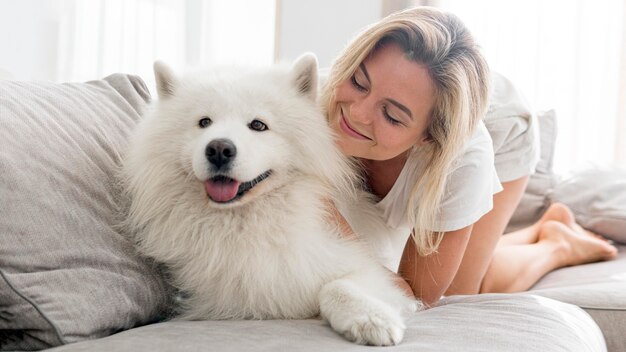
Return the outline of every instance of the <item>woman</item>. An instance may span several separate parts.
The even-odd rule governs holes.
[[[338,145],[344,153],[359,160],[363,168],[367,189],[380,200],[377,205],[389,228],[387,247],[404,246],[398,265],[399,283],[430,306],[444,294],[473,294],[481,292],[510,292],[526,290],[545,274],[558,267],[614,258],[616,248],[576,225],[568,208],[560,204],[551,206],[540,221],[526,229],[502,237],[504,230],[520,200],[532,171],[537,161],[532,119],[510,84],[500,76],[494,76],[494,100],[487,111],[491,80],[488,67],[467,29],[455,16],[435,9],[421,7],[393,14],[361,33],[344,51],[334,63],[322,93],[321,102],[338,137]],[[380,255],[392,261],[401,253],[391,250]],[[499,149],[494,152],[490,133],[499,140]],[[338,221],[346,225],[345,220],[335,211]]]

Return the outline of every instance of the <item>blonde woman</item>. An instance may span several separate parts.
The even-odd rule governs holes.
[[[555,268],[611,258],[616,255],[615,247],[577,226],[569,209],[561,204],[554,204],[538,223],[528,228],[502,237],[504,229],[520,200],[537,160],[537,150],[531,115],[512,86],[503,77],[496,75],[492,79],[487,65],[471,35],[456,16],[431,8],[420,7],[390,15],[361,33],[334,62],[322,93],[321,102],[338,137],[337,143],[344,153],[359,160],[366,180],[365,188],[379,199],[377,206],[386,223],[385,243],[375,244],[390,270],[397,269],[400,285],[428,304],[434,304],[442,295],[521,291],[528,289],[541,277]],[[358,223],[346,215],[347,221],[335,212],[342,225],[351,225],[358,233]],[[495,153],[491,136],[499,142]]]

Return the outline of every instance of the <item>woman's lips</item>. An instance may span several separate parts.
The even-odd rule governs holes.
[[[364,140],[369,140],[371,139],[367,137],[354,130],[348,123],[343,113],[343,110],[339,111],[341,112],[340,126],[343,131],[350,136],[355,137],[353,138]]]

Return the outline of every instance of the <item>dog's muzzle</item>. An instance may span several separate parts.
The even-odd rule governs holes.
[[[205,181],[205,186],[206,192],[210,199],[218,203],[226,203],[231,202],[239,198],[252,189],[258,184],[270,176],[273,171],[269,170],[250,181],[246,182],[241,182],[223,175],[219,175],[211,178]]]

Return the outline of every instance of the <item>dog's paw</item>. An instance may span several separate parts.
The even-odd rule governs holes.
[[[396,345],[402,341],[404,334],[406,328],[400,316],[389,312],[375,311],[369,311],[366,313],[356,314],[351,320],[344,322],[345,329],[338,331],[349,340],[358,344],[378,346],[389,346]]]
[[[352,342],[365,345],[384,346],[396,345],[402,341],[406,329],[402,313],[404,307],[398,306],[367,293],[354,280],[342,279],[330,283],[324,286],[320,293],[320,313],[329,323],[332,328]]]

